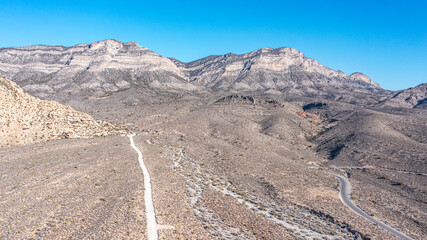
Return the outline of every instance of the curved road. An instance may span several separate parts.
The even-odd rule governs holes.
[[[377,220],[366,213],[354,204],[350,197],[350,184],[347,179],[339,175],[331,173],[340,181],[340,197],[343,203],[348,206],[348,207],[359,215],[368,220],[372,222],[380,227],[393,234],[402,239],[407,240],[414,240],[403,233],[382,222],[378,220]]]

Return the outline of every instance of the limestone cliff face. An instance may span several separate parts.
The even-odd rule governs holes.
[[[186,90],[191,91],[198,88],[188,83],[180,69],[170,60],[132,42],[126,44],[116,40],[105,40],[87,44],[79,44],[72,47],[52,46],[39,45],[35,46],[0,49],[0,74],[18,83],[25,90],[38,97],[60,100],[72,97],[104,96],[114,92],[122,91],[133,87],[144,86],[148,88],[167,88],[173,90]]]
[[[198,84],[211,87],[218,89],[229,89],[254,90],[273,89],[280,90],[290,87],[298,87],[305,86],[314,87],[318,85],[329,85],[332,87],[349,86],[369,88],[379,88],[378,84],[374,82],[367,76],[361,73],[355,73],[349,76],[340,71],[335,71],[322,65],[315,60],[304,56],[302,52],[291,48],[280,48],[276,49],[264,48],[256,51],[240,55],[232,54],[228,54],[220,56],[212,56],[188,63],[177,63],[180,68],[191,81]]]
[[[106,122],[95,120],[87,114],[79,112],[68,106],[65,106],[56,102],[43,100],[33,97],[24,92],[17,84],[0,76],[0,147],[32,143],[63,138],[85,138],[97,136],[103,136],[121,133],[121,131],[117,130],[114,126]]]
[[[247,92],[263,94],[298,97],[315,97],[332,99],[349,102],[373,102],[378,94],[389,94],[367,76],[361,73],[355,73],[349,76],[340,71],[336,71],[322,65],[315,60],[304,56],[302,52],[289,48],[265,48],[241,55],[229,54],[218,56],[211,56],[188,63],[184,63],[172,58],[163,57],[133,42],[125,43],[115,40],[106,40],[87,44],[80,44],[70,47],[36,45],[38,46],[6,48],[0,50],[0,73],[19,84],[27,92],[41,98],[63,102],[76,101],[83,99],[103,97],[120,92],[120,96],[144,97],[143,102],[160,95],[167,96],[179,96],[190,93],[201,93],[209,91]]]

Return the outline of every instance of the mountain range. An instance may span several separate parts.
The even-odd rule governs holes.
[[[286,98],[312,97],[371,105],[380,104],[387,106],[398,106],[413,107],[418,104],[404,104],[405,99],[392,97],[398,93],[383,89],[366,75],[358,72],[348,75],[340,71],[336,71],[322,65],[315,60],[304,56],[303,52],[290,48],[265,48],[244,54],[236,54],[214,55],[187,63],[175,59],[162,56],[133,42],[125,43],[115,40],[106,40],[87,44],[79,44],[71,47],[38,45],[25,47],[0,48],[0,74],[18,83],[24,90],[37,97],[64,102],[92,97],[102,97],[120,92],[125,92],[131,89],[138,92],[143,101],[166,93],[178,96],[185,94],[203,94],[209,92],[247,93]],[[425,88],[417,94],[417,99],[421,101],[425,98]]]

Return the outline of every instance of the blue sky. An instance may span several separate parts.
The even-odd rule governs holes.
[[[308,56],[333,69],[341,70],[348,74],[355,72],[364,72],[385,89],[396,90],[411,87],[427,81],[427,1],[381,1],[326,0],[320,1],[271,1],[233,0],[199,1],[126,1],[90,0],[82,1],[38,1],[0,0],[0,47],[21,46],[40,44],[71,46],[83,42],[87,43],[110,38],[126,42],[134,41],[164,56],[173,57],[186,62],[214,54],[243,53],[266,47],[290,47],[298,49]]]

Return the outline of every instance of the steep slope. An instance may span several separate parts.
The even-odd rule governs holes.
[[[423,83],[415,87],[403,90],[393,92],[391,96],[384,100],[384,101],[380,104],[384,106],[395,107],[401,107],[418,108],[422,108],[427,109],[427,83]]]
[[[367,76],[361,73],[355,73],[349,76],[341,71],[335,71],[322,65],[315,60],[304,56],[302,52],[296,50],[291,48],[280,48],[274,49],[268,48],[264,48],[249,53],[238,55],[232,53],[219,56],[211,56],[195,61],[188,63],[182,63],[174,59],[172,59],[192,82],[201,85],[210,87],[214,89],[253,92],[284,93],[294,96],[314,96],[333,99],[338,99],[348,101],[364,101],[363,97],[358,98],[358,94],[365,94],[371,95],[375,93],[386,93],[378,84],[374,82]],[[349,94],[354,97],[352,100],[348,96]]]
[[[153,92],[157,89],[168,92],[194,91],[198,88],[187,82],[184,76],[172,61],[134,43],[125,43],[115,40],[106,40],[87,44],[79,44],[71,47],[38,45],[26,47],[17,47],[0,49],[0,74],[18,83],[26,91],[38,97],[63,101],[70,99],[84,99],[90,97],[102,97],[116,92],[125,91],[131,88],[143,88],[145,92]]]
[[[424,125],[427,119],[422,113],[415,114],[405,113],[404,115],[388,113],[365,109],[357,109],[347,110],[332,107],[327,110],[331,116],[329,117],[335,121],[332,127],[328,128],[318,136],[314,138],[314,142],[318,144],[318,152],[329,159],[330,165],[337,165],[362,166],[366,165],[387,168],[416,172],[427,168],[425,158],[427,154],[427,130]]]
[[[427,164],[425,156],[427,155],[427,130],[426,126],[427,116],[424,109],[396,108],[391,109],[385,108],[369,108],[329,101],[311,102],[303,106],[304,111],[319,115],[324,120],[318,125],[324,129],[310,138],[318,155],[327,159],[323,165],[329,171],[338,171],[346,175],[352,186],[352,196],[358,196],[354,200],[359,207],[379,219],[386,219],[404,224],[420,230],[419,235],[413,239],[422,239],[426,229],[424,218],[427,210],[425,204],[427,180],[426,176]]]
[[[17,84],[0,76],[0,147],[38,142],[63,138],[86,138],[96,136],[104,136],[112,134],[116,134],[120,132],[111,124],[101,121],[97,121],[85,113],[79,112],[68,106],[65,106],[55,102],[43,100],[33,97],[24,92]]]

